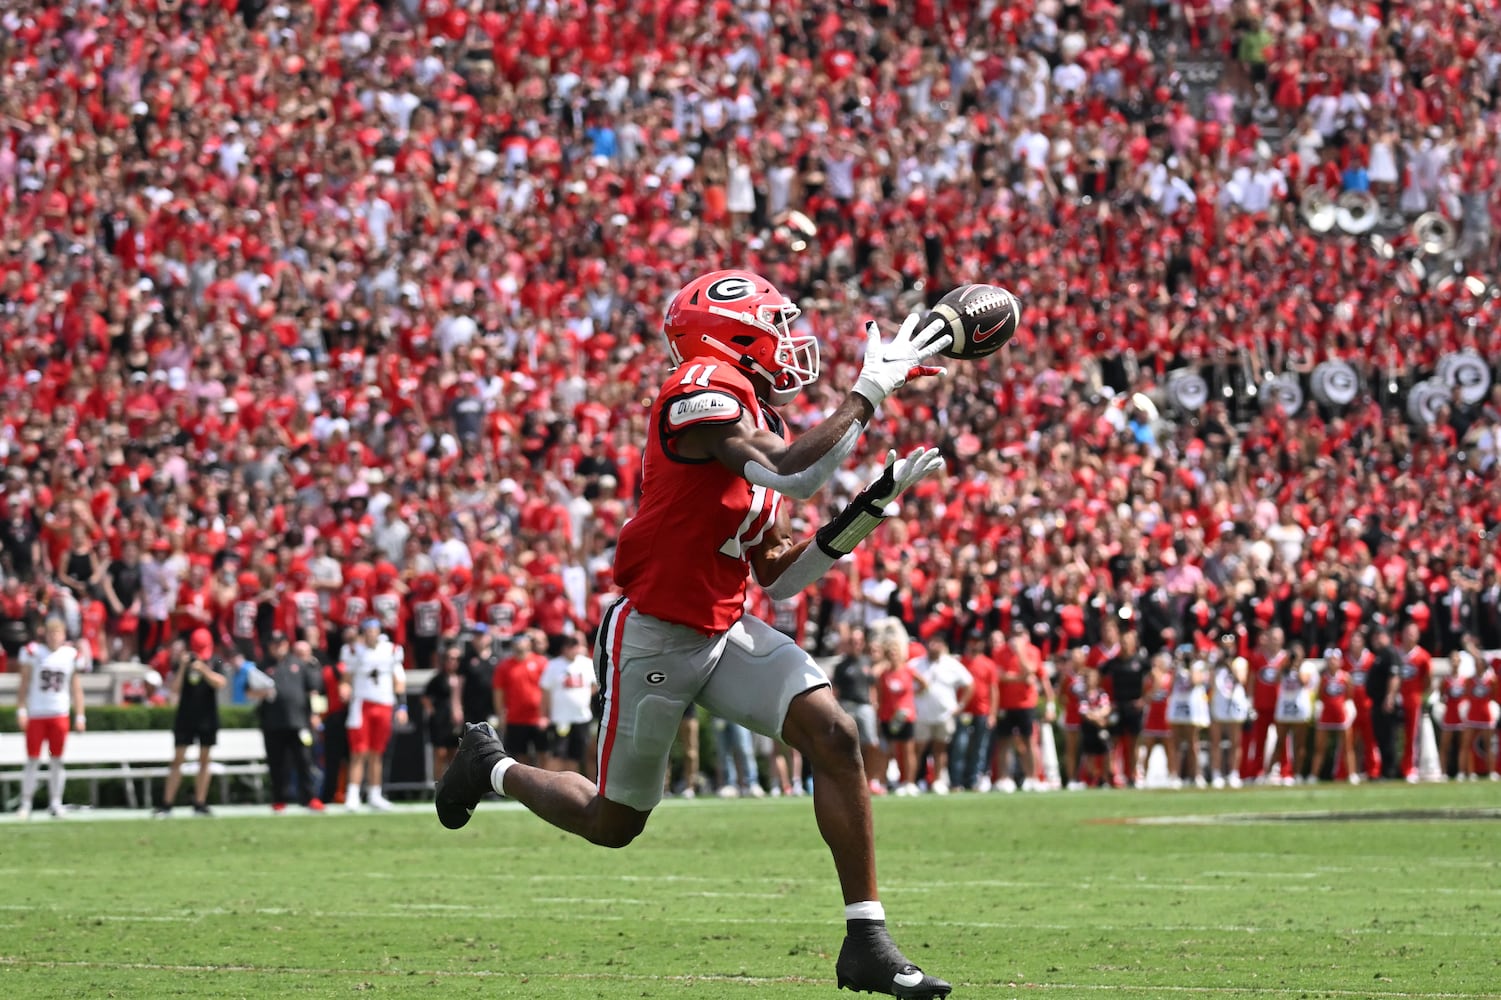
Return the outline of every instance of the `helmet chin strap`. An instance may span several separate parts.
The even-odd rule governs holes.
[[[785,388],[778,388],[777,384],[779,376],[771,372],[749,355],[735,351],[715,338],[703,335],[701,339],[712,350],[735,363],[739,367],[764,379],[767,383],[769,400],[775,405],[784,405],[792,401],[801,391],[802,383],[788,372],[779,373],[784,377],[792,379],[793,385]]]

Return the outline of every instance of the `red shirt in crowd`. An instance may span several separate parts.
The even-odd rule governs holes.
[[[542,714],[542,690],[539,682],[546,665],[546,658],[540,654],[530,653],[523,656],[510,658],[498,665],[492,677],[493,689],[502,696],[505,710],[504,725],[541,726],[547,722]]]

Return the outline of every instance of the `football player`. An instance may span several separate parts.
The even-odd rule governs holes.
[[[863,366],[852,390],[828,417],[791,442],[774,407],[787,403],[819,376],[818,341],[791,329],[801,310],[763,277],[744,271],[719,271],[693,279],[674,297],[663,323],[673,367],[651,410],[638,514],[620,530],[613,571],[623,596],[607,609],[596,639],[595,660],[604,694],[596,784],[576,773],[546,771],[517,762],[487,724],[469,725],[453,763],[437,786],[436,809],[444,827],[463,827],[484,794],[493,791],[517,800],[548,822],[602,846],[623,847],[639,835],[663,793],[669,751],[685,709],[697,702],[713,714],[787,743],[810,760],[816,774],[814,804],[821,832],[832,853],[845,899],[846,934],[835,969],[839,986],[908,998],[947,997],[951,986],[910,963],[888,936],[876,885],[869,791],[855,726],[840,707],[821,668],[795,641],[744,610],[747,580],[752,575],[775,601],[802,592],[876,528],[905,490],[943,466],[936,449],[920,448],[899,459],[892,451],[879,475],[811,539],[795,540],[782,497],[803,501],[815,495],[843,464],[881,403],[913,377],[942,374],[927,361],[952,341],[939,320],[925,324],[912,314],[889,342],[871,322]]]
[[[80,672],[88,667],[87,658],[72,644],[66,641],[66,625],[61,617],[49,617],[44,625],[43,642],[27,644],[20,653],[20,679],[16,715],[18,724],[25,734],[26,756],[21,783],[21,798],[17,816],[24,821],[30,817],[38,776],[42,746],[46,743],[50,757],[49,782],[49,811],[54,818],[62,815],[65,778],[63,759],[71,708],[73,727],[82,733],[86,722]]]
[[[368,803],[375,811],[388,811],[392,806],[383,794],[383,760],[394,726],[404,726],[407,722],[406,687],[403,650],[382,632],[380,619],[372,617],[362,623],[360,639],[345,649],[350,659],[343,664],[353,685],[346,724],[351,757],[345,799],[346,810],[360,810],[360,789],[368,774]]]

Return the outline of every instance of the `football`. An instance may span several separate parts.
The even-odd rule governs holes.
[[[944,320],[953,336],[953,343],[940,353],[948,357],[959,359],[976,359],[990,355],[1009,341],[1017,329],[1021,306],[1012,292],[997,285],[985,284],[966,284],[950,290],[933,306],[928,317],[924,317],[923,326],[935,315]]]

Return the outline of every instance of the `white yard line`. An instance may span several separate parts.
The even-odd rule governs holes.
[[[695,975],[667,975],[470,970],[424,970],[400,968],[357,969],[299,966],[216,965],[127,962],[31,960],[21,956],[0,956],[0,965],[16,968],[183,973],[236,973],[273,976],[322,976],[364,978],[421,977],[441,979],[501,979],[524,982],[530,980],[639,983],[719,983],[729,985],[761,986],[784,984],[829,985],[830,979],[807,977],[761,977],[713,974]],[[1369,998],[1376,1000],[1501,1000],[1501,993],[1432,991],[1417,992],[1377,989],[1350,990],[1323,988],[1180,986],[1167,985],[1137,986],[1117,984],[1015,983],[958,983],[955,988],[985,990],[987,996],[1007,995],[1010,991],[1089,992],[1120,992],[1144,994],[1172,994],[1213,997],[1298,996]]]

